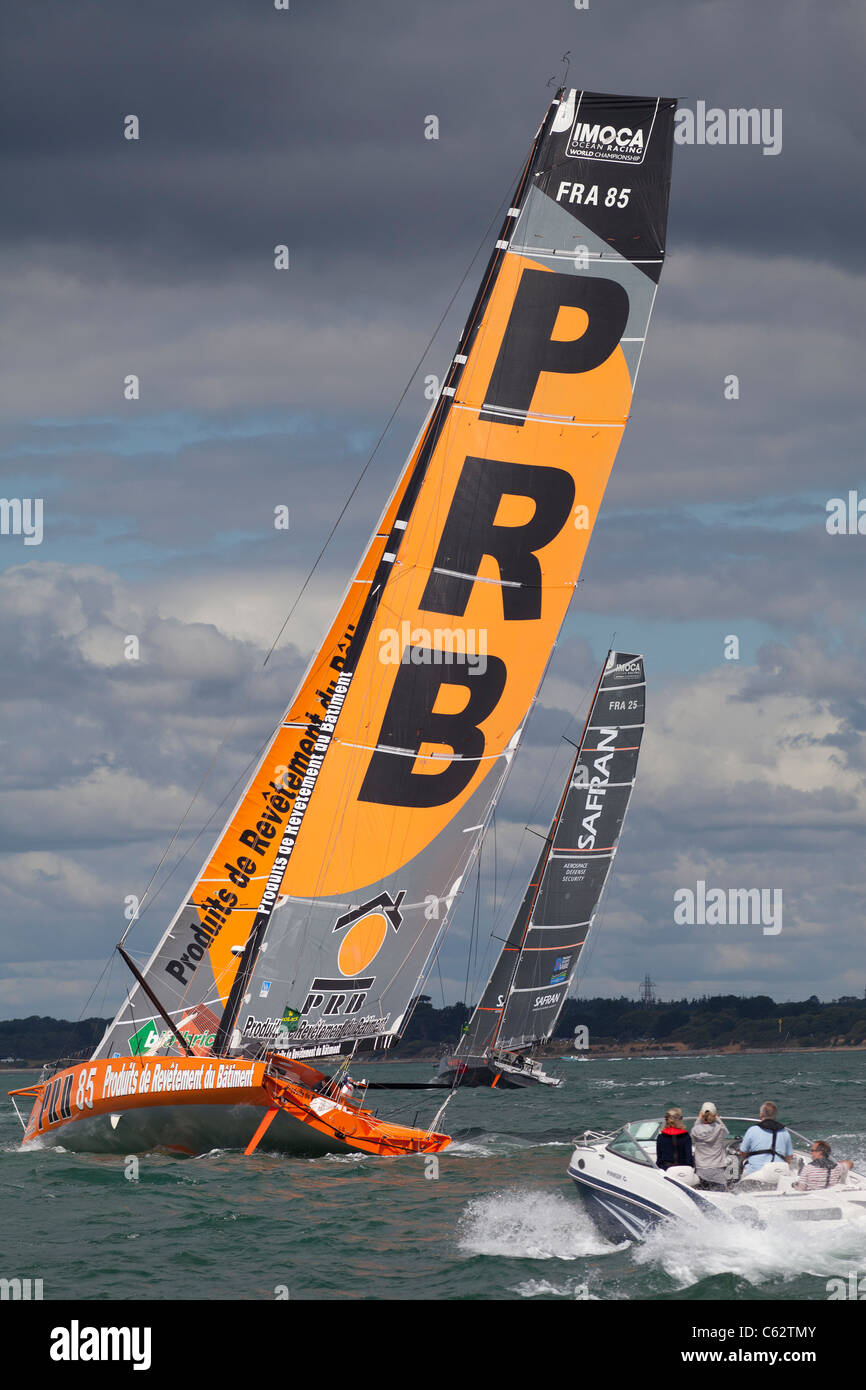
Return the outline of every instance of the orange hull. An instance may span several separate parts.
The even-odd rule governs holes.
[[[419,1130],[380,1120],[367,1110],[312,1091],[307,1088],[269,1075],[264,1082],[275,1106],[329,1138],[333,1137],[355,1149],[370,1153],[395,1156],[410,1153],[437,1153],[452,1142],[447,1135]]]
[[[232,1147],[239,1132],[244,1144],[253,1137],[263,1116],[275,1106],[324,1151],[357,1151],[390,1155],[438,1152],[450,1143],[449,1137],[378,1120],[371,1112],[323,1095],[306,1086],[275,1077],[264,1062],[228,1061],[212,1058],[127,1057],[81,1063],[61,1071],[47,1081],[9,1093],[14,1097],[32,1098],[33,1104],[23,1137],[24,1145],[39,1140],[76,1148],[72,1134],[99,1129],[104,1136],[125,1117],[149,1116],[148,1148],[157,1133],[160,1145],[195,1151],[188,1140],[174,1143],[171,1128],[182,1120],[185,1134],[195,1129],[196,1106],[211,1117],[216,1106],[234,1121],[225,1147]],[[163,1107],[171,1109],[160,1134],[159,1113]],[[103,1138],[93,1147],[99,1152],[106,1147]]]

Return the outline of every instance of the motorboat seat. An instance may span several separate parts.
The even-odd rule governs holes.
[[[740,1180],[740,1187],[777,1187],[783,1174],[787,1173],[787,1164],[769,1162],[753,1173],[744,1173]]]
[[[686,1165],[678,1165],[667,1168],[665,1176],[690,1187],[698,1187],[700,1184],[700,1180],[694,1168]]]

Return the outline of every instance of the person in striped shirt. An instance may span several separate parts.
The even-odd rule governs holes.
[[[804,1191],[825,1188],[838,1183],[846,1178],[848,1172],[853,1166],[853,1161],[848,1159],[837,1162],[831,1158],[831,1145],[824,1140],[813,1143],[811,1151],[811,1161],[802,1168],[796,1188]]]

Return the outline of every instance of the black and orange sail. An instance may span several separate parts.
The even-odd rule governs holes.
[[[628,413],[664,253],[675,101],[560,91],[547,111],[512,199],[444,384],[333,622],[255,773],[145,971],[145,980],[196,1056],[257,1056],[269,1047],[289,1057],[309,1059],[393,1043],[433,959],[568,608]],[[96,1059],[178,1053],[180,1047],[137,984],[99,1045]]]

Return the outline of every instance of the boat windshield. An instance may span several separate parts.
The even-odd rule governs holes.
[[[629,1122],[620,1133],[626,1133],[639,1144],[653,1143],[664,1124],[663,1118]],[[747,1129],[759,1122],[756,1118],[720,1116],[729,1133],[728,1144],[741,1141]],[[793,1129],[787,1127],[795,1148],[808,1150],[812,1147],[810,1141]],[[686,1116],[682,1122],[684,1127],[690,1131],[698,1116]]]
[[[607,1151],[626,1159],[647,1166],[655,1166],[652,1161],[640,1146],[632,1132],[635,1126],[627,1125],[620,1130],[606,1146]]]

